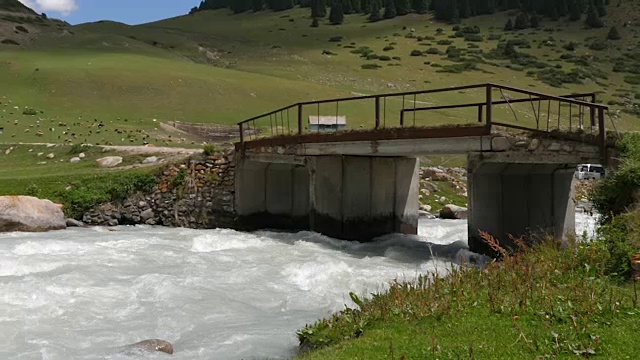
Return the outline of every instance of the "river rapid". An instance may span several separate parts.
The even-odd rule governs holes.
[[[360,295],[384,290],[391,279],[412,280],[418,274],[451,269],[457,251],[466,245],[467,221],[420,220],[419,236],[389,235],[373,243],[362,244],[337,240],[309,232],[291,234],[265,231],[246,233],[229,230],[196,230],[141,226],[131,227],[73,229],[39,234],[21,233],[0,234],[0,359],[265,359],[285,359],[294,356],[297,346],[295,330],[352,304],[348,294],[351,290]],[[121,346],[152,338],[165,339],[174,344],[174,355],[131,353],[123,350]],[[577,232],[594,233],[595,218],[577,213]]]

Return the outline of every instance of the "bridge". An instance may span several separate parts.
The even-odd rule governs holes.
[[[251,228],[278,228],[316,231],[336,238],[365,241],[389,233],[417,234],[419,202],[419,156],[439,154],[466,154],[468,159],[469,246],[472,251],[487,253],[491,252],[479,238],[479,231],[488,231],[506,246],[511,246],[511,236],[551,234],[561,239],[574,230],[575,220],[573,192],[573,175],[576,165],[582,163],[609,163],[614,143],[606,128],[608,107],[597,103],[595,93],[556,96],[503,85],[487,83],[475,85],[418,91],[360,96],[297,103],[238,123],[240,139],[236,144],[236,211],[245,225]],[[348,120],[347,129],[328,131],[310,130],[304,119],[309,117]]]

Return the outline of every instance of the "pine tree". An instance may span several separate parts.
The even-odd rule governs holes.
[[[346,14],[351,14],[354,12],[353,9],[352,5],[351,0],[333,0],[337,2],[342,2],[343,9],[343,13]]]
[[[569,7],[569,20],[572,21],[576,21],[580,19],[581,17],[581,13],[582,13],[579,6],[578,5],[577,0],[570,0],[568,7]]]
[[[372,22],[376,22],[382,20],[382,15],[381,17],[380,11],[381,11],[379,2],[375,0],[374,0],[370,2],[370,7],[368,20]]]
[[[264,4],[263,0],[252,0],[252,10],[255,12],[261,11],[263,8]]]
[[[419,14],[426,14],[428,11],[428,0],[417,0],[414,7],[415,12]]]
[[[318,18],[314,17],[310,26],[311,27],[315,28],[319,27],[319,23]]]
[[[509,18],[504,27],[504,31],[512,31],[514,27],[513,23],[511,19],[512,18]]]
[[[459,21],[460,17],[457,0],[449,0],[449,7],[448,11],[449,15],[449,21]]]
[[[533,28],[539,28],[540,24],[540,18],[537,14],[533,14],[530,18],[530,27]]]
[[[587,13],[586,24],[591,28],[601,28],[605,25],[599,16],[595,6],[590,5],[587,11]]]
[[[595,0],[594,3],[595,6],[598,13],[600,17],[605,16],[607,13],[606,7],[604,1],[605,0]]]
[[[347,0],[351,2],[351,6],[354,13],[360,13],[361,11],[361,4],[360,0]]]
[[[469,3],[470,0],[459,0],[459,16],[464,19],[470,17],[471,15],[471,9]]]
[[[516,19],[514,25],[514,29],[519,30],[526,29],[530,27],[530,23],[528,15],[525,13],[519,13],[516,17]]]
[[[332,25],[339,25],[343,23],[344,21],[344,16],[343,5],[341,0],[337,0],[332,4],[329,16],[329,20]]]
[[[405,15],[409,13],[411,9],[410,0],[395,0],[395,6],[397,15],[401,16]]]
[[[311,0],[311,17],[314,18],[324,18],[326,15],[326,9],[325,0]]]
[[[384,19],[390,19],[396,17],[397,15],[395,4],[395,0],[386,0],[384,15],[383,14]]]
[[[622,38],[617,29],[615,26],[612,26],[608,34],[607,39],[612,40],[619,40]]]
[[[556,0],[556,10],[558,15],[563,17],[567,15],[568,15],[569,11],[568,7],[567,0]]]

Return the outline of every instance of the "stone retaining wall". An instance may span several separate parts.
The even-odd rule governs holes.
[[[169,165],[162,170],[152,191],[148,193],[136,193],[121,202],[103,204],[84,214],[83,221],[88,225],[103,225],[110,226],[143,224],[176,227],[199,228],[235,227],[236,217],[234,209],[234,189],[235,171],[234,154],[231,150],[226,152],[219,152],[204,159],[189,159],[180,164]]]

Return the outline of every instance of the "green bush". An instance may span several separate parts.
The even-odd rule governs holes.
[[[386,45],[383,49],[383,51],[391,51],[395,49],[393,46],[389,45],[387,47]]]
[[[598,239],[608,251],[609,255],[605,260],[605,269],[608,275],[624,280],[629,278],[632,274],[632,269],[630,261],[633,256],[640,251],[640,211],[633,211],[612,218],[611,222],[602,226],[598,230]]]
[[[360,67],[363,69],[374,70],[380,68],[381,68],[381,66],[377,64],[373,63],[367,63],[369,64],[364,64]]]
[[[204,155],[207,156],[211,156],[215,154],[216,150],[217,150],[215,145],[211,144],[206,144],[208,145],[204,145],[203,150]]]
[[[439,40],[437,43],[437,45],[450,45],[454,42],[450,40],[442,39],[444,40]]]
[[[410,56],[422,56],[422,52],[419,50],[412,50],[410,54]]]
[[[38,111],[34,109],[29,107],[25,107],[25,108],[22,113],[24,115],[33,116],[37,115]]]
[[[640,85],[640,75],[630,75],[624,77],[624,82],[634,85]]]
[[[76,155],[90,150],[91,148],[92,147],[86,144],[73,144],[68,152],[69,155]]]
[[[123,200],[136,191],[148,191],[152,189],[156,182],[156,178],[152,173],[146,172],[140,173],[118,174],[109,177],[108,182],[101,176],[96,175],[94,178],[88,178],[78,181],[71,182],[69,190],[59,190],[54,196],[60,200],[64,206],[64,211],[66,216],[71,218],[80,219],[84,213],[93,207],[106,202]]]
[[[474,34],[465,34],[464,36],[464,40],[470,42],[480,42],[484,41],[484,37],[482,35]]]

